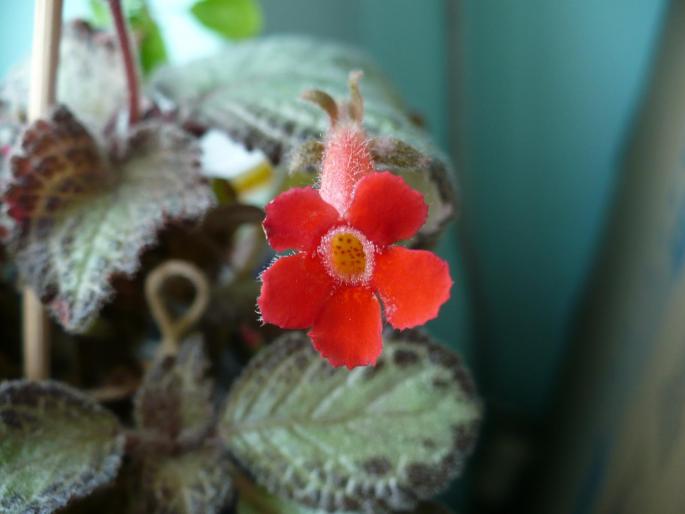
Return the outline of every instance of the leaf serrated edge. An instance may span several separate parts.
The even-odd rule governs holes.
[[[198,187],[204,186],[206,190],[206,201],[195,203],[173,220],[181,222],[201,219],[207,211],[216,205],[216,199],[211,189],[208,179],[202,175],[200,163],[201,151],[199,143],[188,132],[171,122],[163,120],[150,120],[137,124],[133,130],[119,141],[113,141],[110,150],[110,162],[116,166],[125,165],[126,161],[137,158],[136,152],[150,139],[154,139],[161,149],[172,149],[177,145],[188,144],[186,162],[195,173],[195,177]],[[77,334],[86,332],[104,305],[110,302],[115,291],[110,279],[116,275],[131,278],[140,268],[140,259],[143,253],[158,242],[160,233],[171,220],[166,215],[157,219],[149,228],[149,232],[140,239],[138,249],[130,254],[130,259],[117,265],[112,269],[108,279],[103,282],[101,293],[92,313],[87,316],[75,318],[60,293],[59,285],[51,281],[33,285],[44,303],[49,307],[50,314],[64,327],[67,332]],[[22,246],[28,247],[31,242],[22,242],[17,240],[13,242],[13,253],[23,251]],[[23,134],[17,139],[14,152],[18,155],[23,155]],[[23,132],[28,132],[33,125],[28,125]],[[86,127],[82,126],[86,133],[90,134]],[[98,201],[96,196],[89,201]],[[47,269],[40,275],[47,275]],[[113,188],[120,187],[114,183]]]
[[[42,503],[37,505],[33,502],[27,505],[24,511],[36,514],[49,514],[65,506],[73,500],[85,497],[96,489],[114,480],[117,475],[121,465],[125,448],[126,439],[118,420],[113,414],[93,400],[77,390],[60,382],[52,380],[37,382],[22,379],[3,382],[0,383],[0,406],[7,401],[7,396],[28,388],[36,395],[46,394],[57,397],[94,414],[109,417],[119,429],[117,435],[112,439],[110,451],[102,464],[102,468],[99,474],[90,473],[89,480],[80,484],[74,489],[56,498],[51,498]]]
[[[407,467],[401,484],[395,484],[396,493],[402,498],[401,502],[410,507],[422,500],[429,499],[442,491],[462,472],[466,462],[475,449],[483,414],[483,403],[477,393],[474,380],[459,355],[433,340],[430,336],[420,329],[412,329],[404,331],[385,330],[383,340],[391,340],[395,343],[424,347],[431,363],[441,366],[449,371],[459,386],[465,400],[472,404],[477,414],[471,422],[451,427],[454,433],[452,447],[446,448],[437,470],[427,466]],[[304,332],[293,331],[283,335],[271,344],[270,350],[258,353],[248,364],[234,384],[220,412],[219,419],[223,419],[240,394],[241,384],[246,384],[253,376],[257,376],[263,368],[282,363],[286,357],[295,358],[297,353],[311,350],[311,343]],[[333,511],[347,508],[343,505],[322,503],[322,498],[305,495],[296,495],[291,488],[286,487],[270,474],[250,466],[237,455],[233,454],[226,440],[226,432],[219,430],[219,434],[237,467],[254,482],[263,486],[271,493],[299,503],[308,508]],[[398,505],[389,505],[384,498],[375,494],[362,500],[363,510],[377,514],[394,511]],[[373,373],[373,367],[367,368]]]

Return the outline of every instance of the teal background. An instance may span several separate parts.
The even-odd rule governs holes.
[[[462,63],[456,82],[459,105],[457,151],[464,188],[465,215],[463,224],[473,256],[473,271],[477,294],[473,309],[477,313],[481,379],[496,407],[538,419],[549,401],[575,307],[594,254],[611,195],[621,147],[642,91],[666,2],[658,0],[533,0],[519,1],[475,0],[460,2],[458,27]]]
[[[512,412],[532,420],[540,419],[555,381],[574,307],[591,262],[611,195],[620,147],[643,87],[665,2],[661,0],[334,0],[263,0],[267,32],[306,32],[350,42],[369,50],[395,81],[410,106],[423,114],[438,143],[452,155],[459,167],[464,211],[458,236],[454,226],[439,248],[454,263],[455,296],[431,329],[443,339],[460,348],[477,371],[482,390],[490,408]],[[30,50],[31,3],[24,0],[0,1],[0,73]],[[168,33],[174,35],[172,47],[186,58],[219,43],[183,15],[190,2],[177,0],[151,2]],[[84,12],[84,0],[66,0],[67,15]],[[178,39],[179,27],[188,33]]]

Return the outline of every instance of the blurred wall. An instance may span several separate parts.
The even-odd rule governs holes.
[[[540,414],[547,401],[563,354],[566,331],[590,264],[610,198],[618,155],[645,80],[665,1],[659,0],[529,0],[525,1],[463,0],[459,12],[457,44],[461,47],[453,58],[459,63],[458,143],[465,207],[464,225],[468,238],[476,289],[477,337],[482,385],[494,406],[514,412]]]

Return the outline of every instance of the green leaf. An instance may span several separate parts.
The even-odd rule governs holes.
[[[230,476],[230,464],[226,456],[218,448],[208,446],[178,455],[149,457],[142,463],[140,485],[142,489],[142,501],[141,512],[165,514],[211,514],[219,512],[233,497],[233,488]]]
[[[89,6],[91,13],[91,21],[93,25],[99,28],[104,28],[111,25],[111,17],[109,9],[106,2],[108,0],[89,0]]]
[[[113,480],[119,468],[124,446],[124,439],[116,418],[82,393],[57,382],[42,382],[14,381],[0,384],[0,511],[7,514],[32,513],[49,513],[65,505],[73,498],[85,496],[99,486]]]
[[[214,411],[211,398],[212,390],[212,382],[205,376],[209,365],[204,352],[201,336],[193,336],[182,344],[178,354],[166,356],[156,362],[146,374],[144,381],[136,396],[134,413],[138,427],[144,430],[151,430],[175,440],[188,441],[196,439],[206,434],[214,419]]]
[[[118,45],[112,34],[94,30],[90,25],[80,20],[65,24],[60,45],[60,64],[57,77],[57,102],[64,104],[97,136],[110,121],[117,111],[125,105],[126,93],[125,73]],[[12,114],[13,120],[25,122],[26,116],[30,75],[30,64],[26,62],[10,72],[0,87],[0,102],[5,103],[7,111]]]
[[[152,16],[146,1],[142,0],[123,0],[123,10],[138,43],[138,57],[144,73],[147,74],[160,65],[166,62],[168,57],[165,43],[158,25]],[[111,15],[105,0],[90,0],[91,19],[94,25],[103,29],[109,29],[112,25]]]
[[[19,226],[12,246],[21,277],[38,293],[67,331],[80,332],[88,327],[112,293],[111,279],[116,275],[132,275],[138,269],[140,251],[155,243],[158,231],[170,222],[198,218],[214,203],[213,194],[199,170],[198,161],[199,151],[193,138],[173,124],[152,120],[138,124],[125,138],[109,141],[110,154],[106,155],[84,128],[63,108],[59,108],[46,120],[40,120],[28,127],[11,159],[12,178],[1,197]]]
[[[192,6],[191,11],[194,16],[201,24],[228,39],[242,39],[257,35],[261,30],[263,22],[261,9],[257,0],[199,0]]]
[[[112,27],[113,23],[110,9],[108,5],[108,0],[89,0],[89,5],[91,13],[91,21],[93,25],[99,28],[107,28]],[[122,0],[122,10],[129,22],[143,11],[148,10],[148,4],[147,0]]]
[[[166,45],[159,27],[147,10],[141,15],[140,21],[133,20],[132,22],[135,29],[139,32],[141,39],[139,46],[139,58],[143,71],[146,75],[150,73],[168,60],[168,55]]]
[[[299,99],[302,92],[311,89],[320,89],[340,99],[348,97],[348,73],[359,68],[365,72],[360,84],[365,103],[364,126],[368,133],[385,141],[398,140],[410,146],[421,158],[412,162],[416,165],[396,170],[423,192],[430,209],[430,222],[420,230],[418,240],[429,238],[441,231],[457,210],[455,193],[451,180],[454,171],[445,155],[436,149],[426,131],[417,125],[395,91],[373,62],[363,54],[350,48],[305,37],[281,36],[260,39],[235,45],[216,56],[199,60],[183,66],[161,69],[153,78],[151,87],[177,105],[182,119],[193,124],[224,130],[234,139],[248,146],[262,149],[274,164],[280,164],[304,143],[319,139],[330,125],[322,110]],[[393,159],[386,151],[380,153],[386,162]],[[312,167],[305,168],[294,171],[312,172]],[[396,147],[386,145],[379,150]]]
[[[217,430],[228,449],[246,470],[273,493],[298,501],[310,507],[328,510],[373,511],[412,508],[419,499],[431,497],[445,487],[460,471],[473,445],[481,411],[471,378],[455,354],[416,332],[385,337],[383,354],[375,367],[357,368],[351,371],[333,368],[314,351],[307,337],[297,333],[286,335],[265,349],[251,362],[231,390]]]

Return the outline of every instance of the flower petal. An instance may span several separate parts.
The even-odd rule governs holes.
[[[323,233],[337,221],[339,216],[335,208],[324,201],[316,190],[310,187],[293,188],[280,194],[265,207],[266,215],[263,225],[269,244],[277,251],[283,251],[289,249],[309,250],[317,244]]]
[[[299,328],[307,328],[311,326],[319,313],[326,300],[331,294],[333,290],[333,283],[317,257],[311,257],[304,254],[298,254],[280,258],[261,274],[262,283],[261,292],[257,302],[263,321],[284,328],[294,329]]]
[[[382,326],[379,303],[372,291],[361,287],[348,287],[339,289],[326,303],[309,334],[317,351],[334,366],[345,366],[349,368],[374,364],[382,350],[382,340],[381,336]]]
[[[449,298],[452,284],[448,264],[431,252],[420,250],[411,250],[401,247],[391,247],[377,257],[373,281],[382,300],[387,321],[394,327],[398,329],[410,328],[424,323],[436,317],[440,308]]]
[[[428,214],[428,208],[421,193],[413,189],[400,177],[388,172],[377,172],[362,179],[357,185],[352,202],[346,216],[350,223],[364,233],[371,240],[379,245],[384,246],[394,242],[412,237],[424,223]]]

